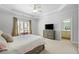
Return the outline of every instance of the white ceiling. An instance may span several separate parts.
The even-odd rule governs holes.
[[[36,14],[33,13],[33,4],[1,4],[0,6],[10,9],[12,11],[17,12],[21,12],[33,15],[40,15],[48,13],[56,10],[61,8],[63,5],[61,4],[41,4],[40,3],[42,12],[39,12]]]

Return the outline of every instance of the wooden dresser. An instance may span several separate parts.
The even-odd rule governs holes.
[[[55,40],[55,30],[43,30],[43,37],[50,39]]]

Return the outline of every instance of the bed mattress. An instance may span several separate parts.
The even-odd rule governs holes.
[[[44,45],[44,38],[40,36],[34,35],[23,35],[14,37],[13,38],[14,41],[12,43],[8,43],[7,46],[7,51],[0,52],[2,54],[22,54],[31,50],[36,47],[40,45]]]

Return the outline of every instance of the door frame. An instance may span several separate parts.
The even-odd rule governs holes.
[[[60,24],[60,40],[62,40],[61,34],[63,33],[61,33],[62,29],[62,20],[67,19],[70,19],[70,25],[71,23],[70,28],[71,26],[70,31],[70,39],[71,37],[70,41],[72,42],[72,18],[65,18],[61,19]]]

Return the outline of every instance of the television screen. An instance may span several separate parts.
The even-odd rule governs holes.
[[[45,29],[49,29],[53,30],[54,28],[54,24],[46,24],[45,27]]]

